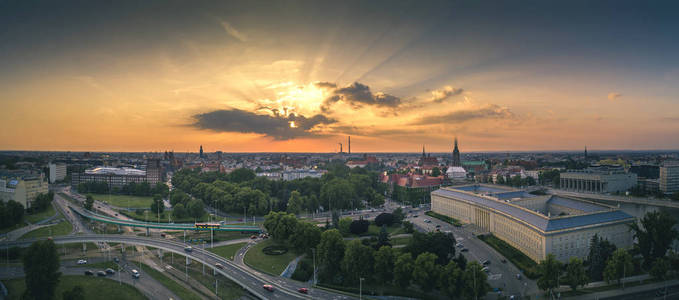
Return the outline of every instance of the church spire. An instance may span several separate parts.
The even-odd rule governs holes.
[[[460,154],[458,146],[458,140],[456,136],[454,140],[453,160],[452,165],[455,166],[461,166]]]
[[[422,157],[426,157],[425,151],[425,147],[423,143],[422,153]]]

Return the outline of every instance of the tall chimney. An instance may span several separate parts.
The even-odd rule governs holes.
[[[348,154],[351,154],[351,143],[350,136],[348,136]]]

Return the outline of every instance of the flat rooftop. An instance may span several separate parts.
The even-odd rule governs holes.
[[[629,220],[635,220],[633,217],[619,209],[590,202],[552,195],[536,196],[524,191],[484,185],[469,185],[457,187],[446,187],[432,192],[432,194],[464,201],[483,207],[487,207],[498,211],[511,217],[522,221],[545,232],[561,230],[609,222]],[[562,212],[562,215],[549,213],[553,211]]]
[[[132,176],[146,176],[146,171],[141,170],[132,168],[128,168],[124,167],[123,168],[105,167],[97,167],[92,169],[87,170],[83,173],[94,175],[109,175]]]

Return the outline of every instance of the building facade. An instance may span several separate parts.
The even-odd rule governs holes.
[[[586,201],[551,195],[537,196],[529,194],[524,191],[485,185],[468,185],[442,188],[431,193],[432,211],[457,219],[464,223],[473,224],[485,231],[491,233],[521,251],[536,262],[543,261],[550,252],[560,261],[565,262],[572,257],[586,258],[592,236],[596,234],[622,248],[632,247],[632,235],[628,227],[636,219],[619,209]]]
[[[599,166],[597,167],[592,167],[582,170],[571,170],[560,173],[560,188],[564,190],[570,191],[590,193],[607,193],[624,192],[637,185],[637,174],[625,172],[622,167],[610,166]]]
[[[49,185],[42,175],[36,175],[32,176],[26,176],[14,178],[6,178],[0,179],[0,199],[5,202],[13,200],[23,205],[26,209],[30,208],[38,195],[48,193],[49,189]]]
[[[666,194],[671,194],[679,191],[679,161],[673,161],[669,162],[665,162],[660,166],[659,190]]]
[[[53,183],[57,181],[64,180],[67,174],[67,165],[62,163],[50,163],[48,164],[49,168],[49,179],[50,183]]]

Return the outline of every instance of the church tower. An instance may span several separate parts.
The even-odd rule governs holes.
[[[203,148],[201,144],[200,146],[199,155],[200,158],[203,158],[204,156],[203,152]]]
[[[457,137],[455,137],[454,144],[453,157],[452,166],[461,166],[460,153],[458,147],[458,142]]]

